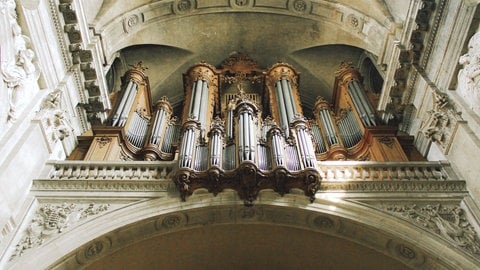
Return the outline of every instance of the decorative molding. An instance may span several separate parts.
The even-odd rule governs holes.
[[[110,206],[109,204],[100,204],[98,205],[94,203],[85,204],[63,203],[59,203],[55,204],[40,204],[35,213],[27,228],[23,234],[23,236],[16,246],[16,248],[9,260],[13,260],[21,256],[29,249],[39,247],[45,242],[61,233],[78,225],[82,222],[86,221],[89,217],[98,215],[109,210]]]
[[[63,14],[63,22],[59,21],[55,23],[58,32],[63,24],[63,30],[67,35],[69,43],[68,50],[71,54],[71,61],[65,60],[69,68],[68,62],[73,64],[70,69],[73,70],[74,75],[81,100],[79,106],[86,110],[87,118],[91,124],[99,124],[106,119],[99,118],[100,114],[106,111],[108,107],[108,102],[102,95],[99,85],[99,76],[104,76],[95,68],[92,50],[83,48],[83,42],[84,38],[79,28],[79,23],[76,12],[72,7],[72,0],[68,0],[59,2],[58,9]],[[64,40],[63,35],[59,34],[58,39],[61,43]],[[52,13],[56,14],[57,10],[51,7]],[[83,93],[86,89],[88,96]],[[58,20],[58,15],[53,18]]]
[[[63,108],[62,99],[63,91],[58,89],[52,91],[45,97],[40,106],[39,110],[36,114],[35,119],[40,122],[46,136],[48,142],[51,147],[59,140],[61,141],[73,134],[74,130],[72,125],[69,120],[70,118],[67,113]]]
[[[319,188],[321,179],[317,170],[312,168],[307,168],[300,171],[291,172],[282,167],[276,169],[268,172],[261,171],[253,162],[244,161],[241,165],[234,170],[230,171],[226,171],[217,167],[213,167],[206,171],[199,172],[184,168],[178,170],[174,178],[175,183],[183,201],[197,189],[204,188],[215,195],[226,189],[234,189],[244,201],[245,206],[252,206],[260,191],[266,189],[272,189],[282,195],[295,188],[302,190],[312,203],[315,199],[315,195]]]
[[[101,149],[107,145],[108,145],[112,142],[112,138],[110,137],[103,136],[101,137],[96,137],[95,141],[96,140],[97,141],[99,145],[99,149]]]
[[[289,0],[288,3],[288,8],[295,13],[302,14],[310,14],[311,8],[311,1],[299,0]]]
[[[392,148],[393,147],[395,142],[392,138],[393,137],[384,136],[382,137],[377,138],[378,142],[379,142],[389,147],[390,148]]]
[[[178,192],[174,183],[170,180],[120,180],[117,179],[113,180],[98,180],[94,181],[78,180],[34,180],[32,186],[32,191],[41,192],[59,191],[78,192]]]
[[[191,10],[195,9],[195,4],[190,0],[175,0],[175,1],[173,4],[173,10],[175,14],[183,15],[187,13],[193,11]]]
[[[413,95],[414,87],[418,81],[419,72],[422,72],[429,58],[438,29],[439,21],[442,17],[443,13],[443,9],[436,8],[435,0],[421,0],[415,16],[415,26],[410,35],[408,46],[398,45],[399,49],[398,63],[395,69],[393,78],[394,82],[389,91],[390,102],[386,106],[386,112],[387,116],[385,118],[387,122],[391,120],[404,122],[411,119],[404,119],[404,110],[406,105],[411,103],[411,99]],[[439,6],[443,7],[445,0],[441,0]],[[435,15],[435,19],[431,22],[432,15]],[[426,49],[424,45],[426,43],[429,45]]]
[[[410,205],[401,205],[394,204],[390,205],[384,206],[384,210],[392,214],[407,220],[412,223],[425,228],[434,233],[441,236],[444,239],[457,247],[462,249],[479,258],[480,258],[480,240],[477,233],[474,228],[467,219],[464,211],[460,206],[454,205],[429,204],[423,205],[412,204]],[[403,255],[412,255],[412,252],[405,252]]]
[[[76,254],[76,259],[79,264],[85,264],[92,260],[94,260],[99,257],[108,252],[112,247],[112,242],[111,238],[107,237],[103,237],[103,238],[98,239],[86,245],[83,249],[79,250]]]
[[[461,116],[461,112],[458,112],[453,104],[449,99],[447,95],[436,89],[432,89],[433,108],[426,113],[424,117],[424,121],[419,130],[423,133],[426,138],[436,143],[440,148],[444,154],[448,154],[450,147],[452,143],[459,124],[465,122]]]

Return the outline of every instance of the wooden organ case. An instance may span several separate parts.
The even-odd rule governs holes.
[[[305,119],[299,93],[299,74],[288,63],[277,63],[266,69],[259,68],[256,62],[242,54],[234,54],[225,60],[218,68],[204,62],[192,66],[183,76],[185,98],[182,113],[179,117],[173,115],[173,109],[165,96],[153,105],[148,80],[141,65],[136,65],[123,76],[123,88],[119,94],[108,125],[91,128],[93,135],[83,138],[78,151],[74,156],[87,160],[178,160],[178,166],[174,179],[183,200],[197,189],[203,188],[215,194],[227,188],[236,190],[247,206],[251,205],[261,189],[272,189],[283,195],[294,189],[300,190],[313,201],[321,181],[317,163],[326,160],[389,161],[409,161],[397,137],[395,128],[382,125],[362,86],[360,75],[351,64],[343,63],[336,73],[332,104],[322,97],[318,97],[313,109],[313,119]]]

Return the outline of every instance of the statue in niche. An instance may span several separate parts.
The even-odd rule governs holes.
[[[463,67],[458,74],[458,85],[457,89],[458,93],[463,99],[467,103],[468,107],[474,111],[475,113],[480,115],[480,31],[472,36],[468,44],[468,52],[460,57],[459,62]]]

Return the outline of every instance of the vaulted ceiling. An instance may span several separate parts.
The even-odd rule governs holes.
[[[91,11],[84,15],[96,34],[102,38],[105,66],[110,66],[116,57],[121,59],[123,69],[140,61],[148,68],[146,72],[149,77],[154,101],[164,95],[168,97],[174,106],[181,106],[183,101],[183,89],[182,74],[192,65],[203,60],[210,64],[217,66],[233,52],[245,53],[258,62],[259,67],[266,68],[279,61],[287,62],[300,72],[300,92],[305,108],[311,108],[317,95],[330,99],[334,80],[334,72],[342,61],[349,61],[357,64],[366,51],[370,56],[376,57],[384,53],[386,39],[393,34],[395,26],[401,25],[407,16],[409,1],[380,0],[360,1],[338,0],[214,0],[170,0],[156,1],[138,0],[134,1],[90,0],[82,2],[84,10]]]

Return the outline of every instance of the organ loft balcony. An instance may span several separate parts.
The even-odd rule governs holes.
[[[153,102],[146,69],[140,63],[131,67],[122,78],[122,90],[112,96],[113,108],[105,125],[93,127],[91,133],[78,138],[79,144],[67,161],[51,162],[43,178],[35,181],[34,188],[41,192],[50,181],[63,181],[69,185],[89,182],[87,188],[98,191],[108,189],[109,185],[125,185],[130,193],[130,186],[141,186],[140,190],[179,192],[181,199],[186,200],[193,194],[205,191],[215,194],[232,189],[247,206],[252,206],[262,190],[270,190],[281,196],[290,193],[302,193],[310,203],[324,192],[399,192],[416,191],[437,192],[444,189],[464,193],[466,188],[446,163],[425,161],[418,157],[411,137],[399,134],[396,127],[384,122],[376,110],[362,84],[362,76],[351,63],[343,63],[332,77],[335,81],[332,100],[319,96],[312,108],[306,108],[301,99],[300,73],[291,65],[282,61],[263,69],[247,55],[237,53],[224,60],[221,65],[216,66],[203,62],[192,65],[183,75],[184,101],[180,108],[171,105],[167,96]]]

